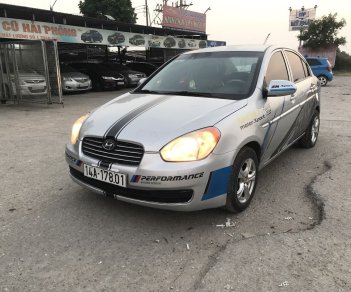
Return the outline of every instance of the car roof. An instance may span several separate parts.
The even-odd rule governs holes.
[[[250,52],[264,52],[268,50],[281,49],[291,49],[286,47],[273,45],[264,45],[260,44],[262,45],[241,45],[223,46],[215,47],[200,49],[195,51],[191,51],[184,54],[200,53],[209,52],[215,52],[236,51],[241,52],[245,51]]]

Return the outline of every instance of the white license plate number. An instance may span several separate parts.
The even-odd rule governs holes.
[[[127,176],[124,174],[119,173],[92,166],[86,165],[85,163],[84,168],[84,176],[92,178],[101,181],[115,185],[123,187],[126,187]]]

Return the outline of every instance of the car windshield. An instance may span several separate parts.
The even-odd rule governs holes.
[[[60,71],[63,73],[67,73],[76,72],[77,70],[73,68],[72,67],[65,64],[61,64],[60,67]]]
[[[181,55],[171,62],[143,86],[135,91],[136,93],[140,92],[151,93],[200,96],[233,99],[240,99],[247,98],[251,93],[254,87],[263,56],[263,52],[204,52]]]

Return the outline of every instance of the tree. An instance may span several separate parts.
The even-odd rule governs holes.
[[[337,35],[342,28],[346,25],[346,21],[343,18],[339,21],[337,21],[337,13],[333,14],[330,14],[319,19],[315,20],[311,22],[306,30],[302,30],[298,38],[299,40],[304,42],[302,46],[314,49],[316,48],[327,47],[331,45],[335,45],[337,46],[346,44],[346,40],[345,37],[337,37]]]
[[[131,0],[84,0],[80,1],[78,5],[81,13],[85,16],[99,18],[105,18],[104,14],[112,16],[115,20],[119,22],[130,23],[135,23],[137,18],[136,14],[132,5]]]
[[[333,68],[337,71],[350,71],[351,69],[351,56],[347,53],[344,51],[339,50],[341,49],[337,49],[336,56],[335,67]]]

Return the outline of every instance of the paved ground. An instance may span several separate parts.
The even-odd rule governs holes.
[[[64,157],[64,145],[69,136],[71,126],[76,117],[109,100],[121,92],[94,93],[65,96],[65,106],[13,105],[0,106],[0,155],[1,159],[0,224],[0,291],[36,291],[45,290],[68,291],[242,291],[351,291],[351,244],[349,227],[351,206],[350,152],[351,136],[351,77],[338,77],[322,91],[322,124],[319,140],[315,148],[310,150],[291,148],[261,172],[259,186],[251,206],[244,213],[233,215],[221,210],[209,210],[191,213],[179,213],[149,209],[104,198],[81,188],[70,180]],[[226,223],[227,218],[236,223],[235,227],[221,228],[215,225]]]

